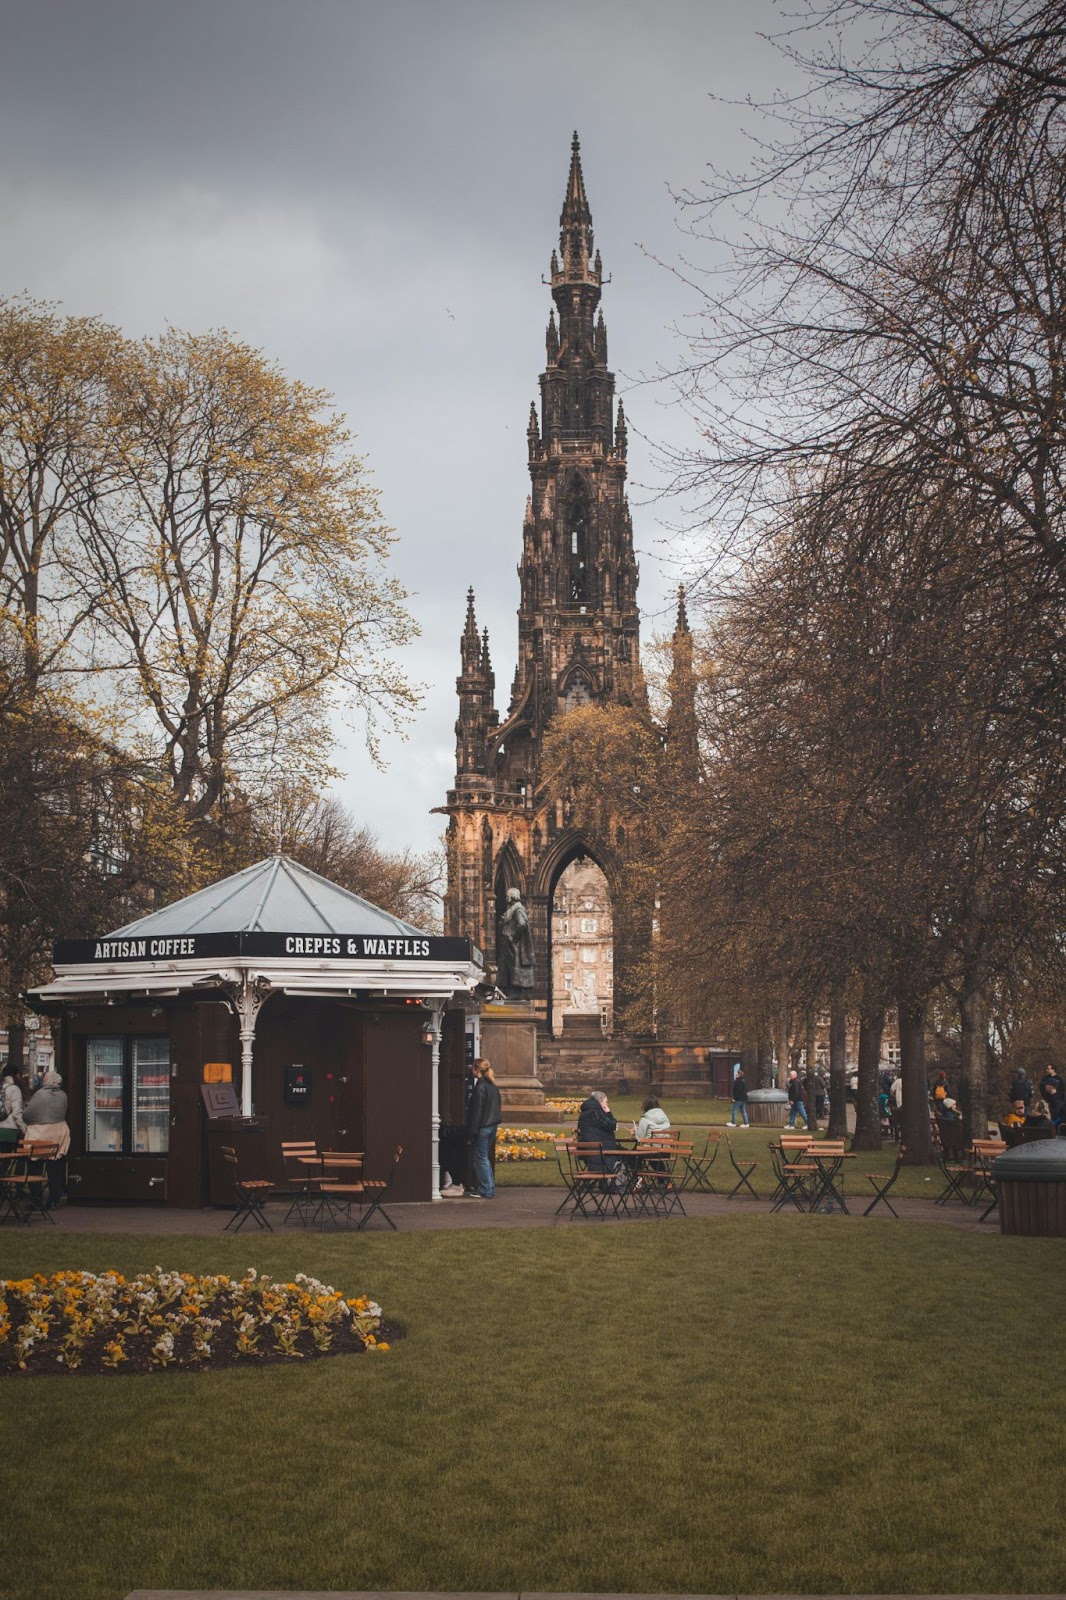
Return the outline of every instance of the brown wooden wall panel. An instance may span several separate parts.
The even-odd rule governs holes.
[[[371,1012],[367,1020],[366,1047],[366,1085],[367,1173],[373,1177],[386,1176],[397,1143],[405,1147],[393,1191],[393,1199],[422,1201],[431,1199],[430,1165],[431,1151],[431,1050],[421,1042],[422,1011],[413,1007],[400,1012]]]

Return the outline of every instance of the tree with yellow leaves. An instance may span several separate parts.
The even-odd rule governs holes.
[[[381,519],[377,496],[327,395],[289,378],[260,353],[222,333],[199,336],[175,332],[125,348],[111,386],[109,430],[117,461],[112,489],[83,509],[82,536],[71,568],[95,599],[84,665],[108,673],[130,739],[155,754],[185,812],[193,821],[209,815],[230,783],[251,793],[280,774],[320,781],[330,773],[332,712],[362,717],[372,748],[379,726],[400,723],[417,698],[390,654],[416,633],[400,586],[382,570],[393,536]]]

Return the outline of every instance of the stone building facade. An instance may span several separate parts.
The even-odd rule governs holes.
[[[517,667],[505,715],[497,711],[488,636],[478,630],[472,589],[460,645],[455,785],[448,795],[446,932],[469,936],[494,964],[496,922],[509,888],[518,887],[529,911],[536,958],[535,1016],[547,1031],[559,999],[553,991],[552,904],[560,878],[573,861],[598,864],[613,899],[624,852],[624,834],[610,826],[603,837],[590,838],[571,825],[564,797],[551,791],[540,770],[543,736],[557,714],[588,703],[644,706],[646,698],[640,663],[637,570],[626,492],[626,423],[607,362],[607,332],[600,303],[604,276],[584,184],[578,141],[575,133],[557,248],[551,255],[550,286],[554,305],[547,324],[545,369],[540,376],[540,405],[531,406],[528,428],[529,491],[521,532]]]

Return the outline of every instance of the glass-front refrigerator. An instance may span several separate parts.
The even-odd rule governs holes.
[[[170,1109],[170,1075],[169,1042],[166,1036],[131,1037],[92,1038],[86,1044],[86,1154],[167,1154],[169,1141]]]
[[[121,1153],[124,1146],[124,1127],[126,1100],[125,1085],[124,1039],[119,1038],[97,1038],[89,1041],[87,1046],[86,1151],[92,1153]]]
[[[132,1042],[132,1148],[135,1153],[163,1154],[168,1151],[170,1109],[169,1092],[170,1076],[168,1039],[164,1038],[136,1038]]]

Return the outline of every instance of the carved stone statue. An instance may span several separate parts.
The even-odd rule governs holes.
[[[526,998],[534,987],[534,955],[532,938],[527,914],[518,888],[510,888],[507,892],[507,905],[497,924],[497,985],[506,995]]]

